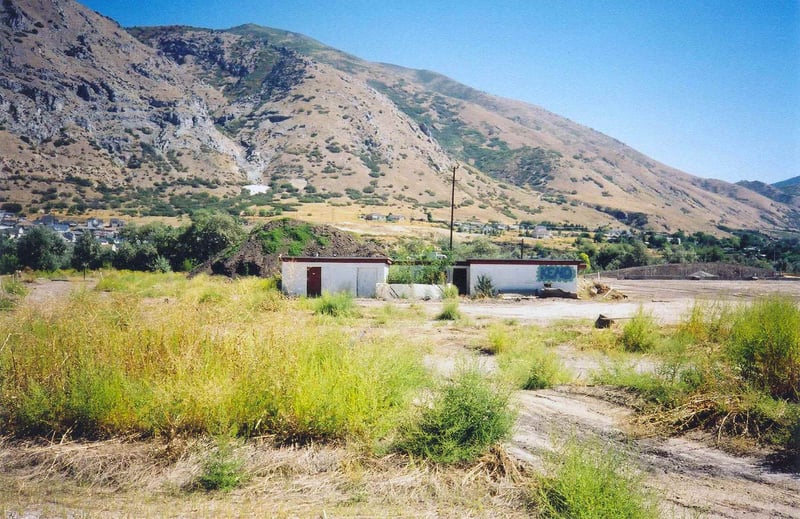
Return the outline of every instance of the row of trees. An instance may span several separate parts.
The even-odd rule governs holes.
[[[602,233],[595,233],[593,238],[587,233],[576,239],[575,246],[578,252],[586,255],[595,270],[608,270],[662,263],[727,262],[788,272],[800,272],[800,239],[793,237],[774,239],[754,231],[733,231],[731,235],[720,238],[704,232],[689,234],[680,231],[671,235],[658,234],[650,232],[629,236],[612,243],[606,242]]]
[[[130,225],[120,232],[121,242],[114,251],[109,247],[102,247],[97,239],[89,233],[85,233],[73,244],[66,243],[57,232],[46,226],[35,226],[18,239],[0,238],[0,272],[8,273],[28,267],[35,270],[52,271],[62,268],[93,269],[108,266],[120,269],[147,271],[187,271],[243,239],[245,232],[242,226],[229,214],[204,210],[193,213],[189,225],[176,227],[157,222],[140,225]]]
[[[436,277],[445,264],[462,259],[487,257],[502,258],[522,257],[578,258],[587,263],[592,271],[611,270],[657,263],[728,262],[792,272],[800,272],[800,238],[772,239],[762,234],[750,231],[733,231],[723,239],[704,232],[687,234],[680,231],[671,235],[648,232],[624,237],[609,243],[602,232],[582,233],[568,250],[552,250],[547,240],[538,240],[533,243],[494,242],[487,237],[455,244],[453,251],[449,251],[447,242],[433,243],[416,238],[402,239],[394,243],[390,256],[400,263],[431,262],[423,277]],[[16,240],[0,237],[0,273],[8,273],[26,267],[36,270],[52,271],[61,268],[94,269],[106,266],[122,269],[149,271],[187,271],[242,240],[246,233],[241,223],[228,213],[211,210],[201,210],[192,214],[189,225],[175,227],[159,222],[127,226],[120,234],[123,242],[114,250],[102,246],[88,233],[81,236],[75,244],[67,244],[53,229],[36,226]],[[414,268],[415,275],[419,275],[419,268]]]

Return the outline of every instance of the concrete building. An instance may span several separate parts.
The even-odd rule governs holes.
[[[578,294],[578,272],[586,267],[580,260],[521,259],[469,259],[454,266],[451,271],[450,280],[459,290],[462,295],[475,294],[477,286],[482,278],[488,280],[496,293],[512,293],[526,295],[540,295],[547,289],[559,290],[572,294]]]
[[[316,297],[325,292],[335,293],[347,292],[357,297],[375,297],[377,284],[386,282],[391,259],[384,257],[282,257],[282,289],[287,295]]]

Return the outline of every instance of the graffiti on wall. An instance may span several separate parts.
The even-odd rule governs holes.
[[[559,282],[570,282],[576,279],[576,270],[574,267],[565,265],[542,265],[537,268],[537,281],[546,283]]]

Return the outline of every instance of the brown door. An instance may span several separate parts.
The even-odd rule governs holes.
[[[307,267],[307,291],[306,293],[308,297],[317,297],[321,295],[322,290],[321,267]]]

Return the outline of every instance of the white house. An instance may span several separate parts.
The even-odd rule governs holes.
[[[474,295],[480,279],[484,277],[490,281],[496,293],[541,294],[545,288],[559,289],[572,294],[577,294],[578,286],[578,272],[586,267],[580,260],[520,259],[470,259],[465,262],[469,293]],[[454,278],[456,273],[454,269]]]
[[[335,293],[348,292],[357,297],[375,297],[377,283],[385,283],[388,277],[388,272],[391,259],[384,257],[309,257],[282,257],[282,289],[287,295],[316,297],[325,292]]]

